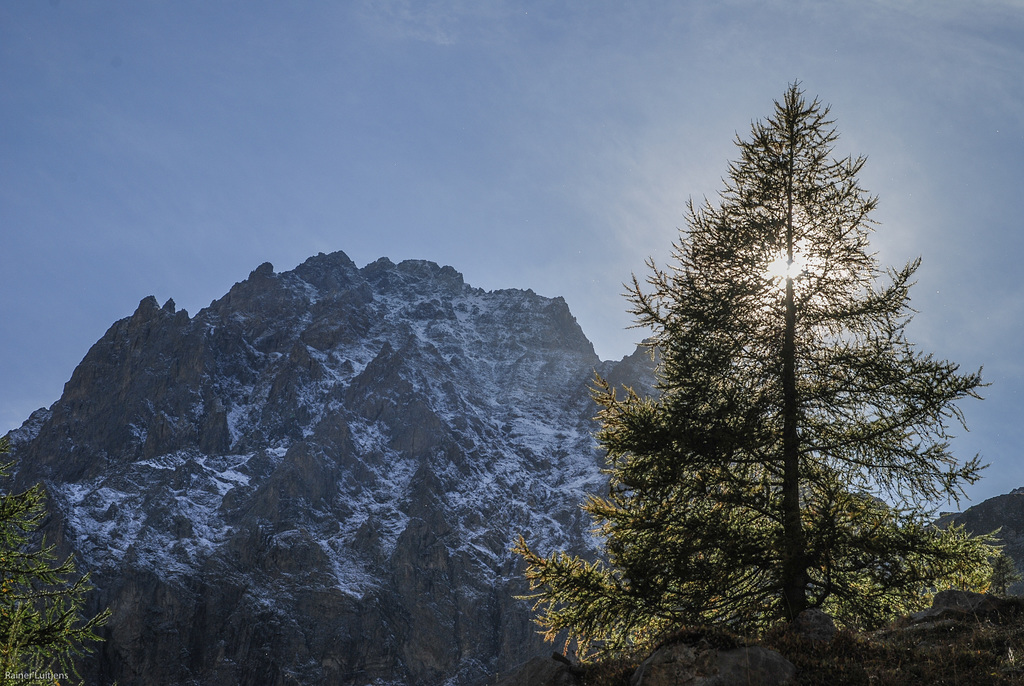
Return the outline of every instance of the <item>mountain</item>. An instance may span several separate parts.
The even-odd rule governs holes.
[[[941,527],[951,523],[962,525],[968,533],[981,535],[999,530],[998,536],[1003,547],[1003,553],[1014,560],[1018,570],[1024,571],[1024,488],[1017,488],[1008,493],[990,498],[959,513],[943,513],[937,522]],[[1019,595],[1024,593],[1024,581],[1009,586],[1009,593]]]
[[[545,650],[530,618],[519,561],[508,550],[520,532],[542,551],[556,548],[585,553],[596,546],[577,504],[604,485],[589,389],[594,373],[648,392],[653,382],[650,360],[642,350],[618,363],[600,361],[563,300],[518,290],[485,291],[466,285],[458,271],[428,262],[379,260],[360,269],[342,252],[312,257],[292,271],[278,274],[268,262],[195,317],[148,296],[131,316],[116,322],[82,359],[55,405],[35,413],[11,435],[16,488],[43,481],[51,499],[50,537],[94,575],[93,607],[113,609],[105,641],[85,667],[86,683],[133,685],[194,684],[477,684]]]

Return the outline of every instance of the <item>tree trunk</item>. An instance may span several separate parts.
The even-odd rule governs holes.
[[[789,272],[786,279],[784,334],[782,352],[783,419],[782,452],[783,472],[782,495],[783,503],[782,588],[784,611],[787,619],[791,620],[807,607],[806,589],[808,584],[806,565],[806,547],[800,508],[800,471],[799,467],[798,402],[796,382],[796,307],[793,275]],[[793,190],[795,133],[790,122],[790,145],[786,184],[787,197],[786,240],[788,264],[792,266],[794,259],[794,195]]]
[[[782,491],[783,505],[782,589],[786,618],[791,620],[807,606],[806,593],[807,582],[805,544],[800,508],[799,440],[797,429],[798,410],[797,403],[795,357],[795,309],[792,279],[787,279],[786,300],[786,316],[783,349],[783,478]]]

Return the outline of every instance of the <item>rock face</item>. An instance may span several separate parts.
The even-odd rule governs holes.
[[[474,684],[546,651],[530,622],[518,561],[508,549],[520,532],[540,549],[590,550],[594,544],[578,503],[603,485],[588,388],[595,372],[646,391],[653,381],[648,358],[634,355],[617,365],[600,361],[563,300],[516,290],[487,292],[467,286],[456,270],[420,260],[394,264],[384,258],[359,270],[343,253],[315,256],[290,272],[278,274],[266,263],[195,317],[146,297],[133,315],[114,324],[86,355],[52,408],[37,412],[11,436],[19,486],[43,481],[51,495],[52,534],[94,575],[93,605],[114,610],[106,641],[85,668],[86,683],[153,684]]]

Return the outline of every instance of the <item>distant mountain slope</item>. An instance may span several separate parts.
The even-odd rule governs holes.
[[[1003,552],[1014,560],[1019,571],[1024,572],[1024,488],[1016,488],[1010,493],[990,498],[959,513],[944,514],[938,521],[942,525],[954,523],[964,526],[967,532],[975,534],[989,533],[999,529],[999,538],[1004,546]],[[1018,583],[1010,586],[1009,593],[1019,595],[1024,594],[1024,583]]]
[[[290,272],[278,274],[266,263],[195,317],[146,297],[132,316],[116,322],[86,355],[52,408],[37,411],[12,437],[18,484],[46,483],[55,513],[51,532],[94,573],[96,603],[114,610],[107,640],[87,675],[87,683],[154,684],[476,684],[544,649],[529,621],[528,604],[514,597],[525,590],[509,547],[515,535],[524,532],[537,547],[585,551],[594,545],[578,502],[604,484],[592,435],[594,407],[587,391],[595,370],[619,383],[651,388],[651,362],[641,351],[617,364],[600,361],[563,300],[517,290],[487,292],[468,286],[454,269],[422,261],[379,261],[359,269],[341,252],[311,258]]]

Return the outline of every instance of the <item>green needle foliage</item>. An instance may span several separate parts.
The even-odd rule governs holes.
[[[990,591],[996,594],[1002,595],[1006,595],[1010,586],[1024,579],[1018,570],[1012,558],[1000,551],[990,561],[991,566]]]
[[[542,558],[521,538],[516,550],[524,557],[541,624],[551,639],[563,632],[586,654],[589,645],[610,653],[645,644],[680,626],[714,623],[756,632],[818,606],[849,626],[871,627],[924,604],[928,590],[955,584],[977,587],[986,583],[992,539],[928,526],[928,516],[939,501],[957,498],[980,474],[978,457],[961,464],[949,451],[949,425],[963,422],[956,402],[977,395],[981,372],[961,374],[957,365],[918,351],[904,336],[911,312],[908,291],[920,260],[883,272],[868,244],[876,200],[857,184],[864,158],[832,158],[836,133],[825,106],[807,101],[794,83],[767,121],[755,123],[749,140],[737,140],[740,159],[730,165],[718,206],[689,204],[687,226],[673,250],[674,265],[664,271],[648,261],[647,291],[634,275],[628,294],[637,324],[655,331],[648,343],[660,353],[658,398],[641,398],[629,390],[623,398],[599,378],[595,391],[602,426],[597,438],[609,457],[610,494],[590,497],[584,505],[606,542],[605,561],[591,563],[560,553]]]
[[[46,516],[44,490],[38,485],[20,493],[0,495],[0,684],[54,684],[56,674],[75,675],[73,659],[89,651],[88,643],[99,639],[95,632],[109,617],[109,610],[87,619],[83,615],[84,598],[91,588],[87,576],[78,576],[71,557],[58,564],[53,545],[35,542],[35,534]],[[9,444],[5,438],[0,438],[0,455],[9,451]],[[0,466],[0,476],[7,476],[11,465]]]

